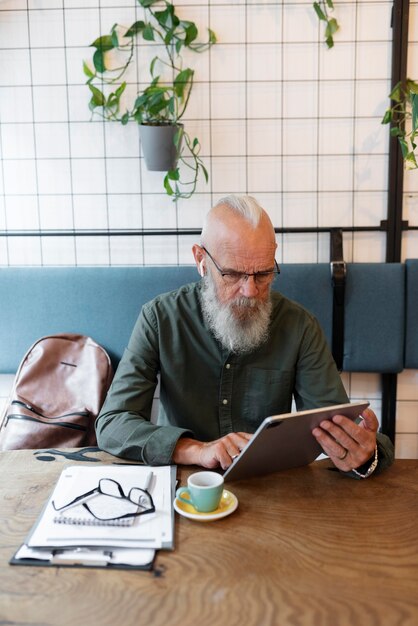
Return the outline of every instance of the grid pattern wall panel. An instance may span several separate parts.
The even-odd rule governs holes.
[[[98,117],[91,119],[82,62],[92,58],[90,43],[117,23],[128,26],[143,15],[140,5],[132,0],[1,0],[0,5],[0,228],[4,230],[41,229],[200,228],[205,211],[221,196],[230,193],[251,193],[265,206],[277,227],[322,226],[378,226],[386,211],[388,152],[388,129],[380,125],[390,87],[391,49],[391,1],[336,1],[334,14],[340,24],[332,51],[325,46],[323,29],[309,1],[184,1],[177,4],[179,15],[196,21],[202,34],[208,26],[216,32],[219,41],[210,51],[191,60],[196,71],[194,91],[184,121],[191,136],[198,135],[210,177],[209,184],[201,182],[194,197],[174,203],[163,193],[163,173],[147,171],[143,160],[137,125],[104,122]],[[188,238],[135,239],[99,238],[11,238],[0,240],[0,265],[31,264],[127,264],[176,263],[190,257]],[[290,234],[279,237],[279,259],[288,262],[324,261],[328,259],[328,236]],[[345,238],[346,261],[384,260],[384,235],[359,233]],[[155,51],[141,40],[136,49],[137,66],[129,76],[128,93],[134,94],[138,81],[142,86],[148,74],[146,64]]]

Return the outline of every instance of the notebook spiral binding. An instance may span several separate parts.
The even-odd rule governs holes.
[[[88,519],[84,518],[79,518],[64,516],[55,516],[53,522],[59,524],[65,524],[87,526],[113,526],[124,527],[133,525],[134,518],[128,518],[112,520],[100,520],[92,517]]]

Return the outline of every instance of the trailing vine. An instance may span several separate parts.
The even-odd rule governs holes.
[[[91,111],[107,120],[121,122],[124,126],[132,119],[139,124],[156,125],[177,125],[187,109],[193,85],[194,70],[189,67],[184,67],[181,52],[185,49],[198,53],[208,50],[216,41],[216,35],[209,28],[207,40],[203,43],[198,41],[198,29],[195,23],[179,18],[172,3],[167,0],[137,0],[144,10],[144,19],[137,21],[128,28],[115,23],[109,34],[97,38],[91,45],[95,50],[91,64],[84,62],[83,68],[91,95],[89,106]],[[196,137],[192,139],[180,126],[174,140],[178,153],[178,161],[193,174],[191,180],[181,181],[179,166],[167,172],[164,181],[164,189],[173,199],[188,198],[195,192],[200,172],[208,182],[208,173],[199,155],[201,145]],[[130,107],[122,104],[128,81],[122,80],[134,59],[135,45],[138,37],[151,44],[162,44],[165,54],[152,57],[149,68],[150,83],[137,93],[134,102]]]
[[[417,150],[418,126],[418,82],[407,78],[406,83],[398,82],[389,95],[392,102],[391,106],[387,109],[382,120],[381,124],[391,124],[390,134],[394,137],[397,137],[402,151],[402,155],[407,169],[414,169],[418,168],[416,148]]]
[[[327,44],[328,48],[332,48],[334,45],[334,41],[333,37],[335,33],[339,30],[339,25],[337,21],[334,17],[331,17],[330,12],[334,10],[333,0],[321,0],[313,2],[313,7],[320,21],[325,22],[325,43]]]

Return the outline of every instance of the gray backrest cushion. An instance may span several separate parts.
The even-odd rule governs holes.
[[[0,268],[0,292],[3,296],[0,311],[0,373],[14,373],[22,357],[31,344],[44,335],[65,332],[72,332],[88,335],[106,348],[116,365],[122,355],[142,305],[157,295],[177,288],[183,284],[200,279],[195,266],[141,267],[76,267]],[[346,371],[394,372],[401,371],[403,364],[404,310],[404,267],[400,264],[349,264],[347,274],[344,367]],[[275,280],[274,287],[312,312],[318,319],[330,345],[332,334],[332,289],[329,263],[317,264],[282,264],[280,276]]]
[[[22,357],[31,344],[44,335],[65,332],[73,332],[91,336],[108,351],[115,364],[120,358],[127,343],[142,305],[157,295],[177,288],[182,285],[200,279],[195,266],[141,267],[72,267],[0,268],[0,291],[4,303],[0,310],[0,373],[14,373]],[[331,291],[328,265],[289,265],[284,266],[275,286],[313,312],[318,318],[329,338],[331,334]]]
[[[406,261],[406,324],[405,347],[405,368],[418,369],[418,259],[411,259]]]
[[[136,267],[6,268],[0,270],[0,293],[7,294],[7,305],[0,307],[0,373],[14,372],[27,349],[40,337],[54,333],[71,332],[89,335],[107,350],[115,364],[119,360],[127,343],[143,303],[163,292],[173,290],[182,284],[199,278],[196,268],[191,266],[171,267]]]
[[[403,341],[405,329],[405,266],[400,263],[348,263],[345,299],[345,333],[343,371],[393,373],[400,372],[404,367]]]

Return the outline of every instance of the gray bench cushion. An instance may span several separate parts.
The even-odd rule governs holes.
[[[63,332],[74,332],[90,336],[107,349],[115,364],[120,358],[127,343],[142,305],[157,295],[177,288],[183,284],[197,280],[199,276],[194,266],[139,267],[0,268],[0,292],[3,298],[0,310],[0,373],[14,373],[23,355],[33,342],[45,335]],[[403,368],[404,308],[404,267],[400,264],[349,264],[347,273],[344,371],[397,372]],[[332,333],[332,289],[329,263],[319,264],[284,264],[273,286],[286,296],[300,303],[317,317],[330,345]]]
[[[22,357],[31,344],[42,336],[62,332],[72,332],[89,335],[107,350],[115,363],[120,359],[143,303],[163,292],[173,290],[182,284],[199,278],[196,268],[191,266],[171,267],[137,267],[13,268],[0,269],[0,294],[7,294],[7,305],[0,307],[0,372],[9,373],[16,371]]]
[[[418,259],[406,260],[406,324],[405,347],[405,368],[418,369]]]
[[[33,342],[42,336],[62,332],[73,332],[91,336],[108,351],[115,364],[121,357],[142,305],[157,295],[177,288],[182,285],[200,279],[195,266],[184,266],[148,267],[83,267],[61,268],[56,267],[28,268],[0,268],[0,291],[3,295],[5,306],[0,307],[0,372],[7,373],[15,372],[23,355]],[[328,264],[289,264],[282,267],[282,273],[275,282],[275,287],[313,312],[318,318],[328,338],[331,338],[332,308],[332,295]]]
[[[333,297],[330,267],[329,263],[321,263],[319,264],[284,264],[280,266],[281,273],[274,282],[273,288],[279,291],[288,298],[297,302],[315,315],[322,327],[330,347],[332,342],[332,313]]]
[[[399,263],[388,264],[384,263],[355,263],[347,265],[347,276],[345,300],[345,333],[343,371],[394,373],[400,372],[404,366],[403,343],[405,324],[405,267]]]

